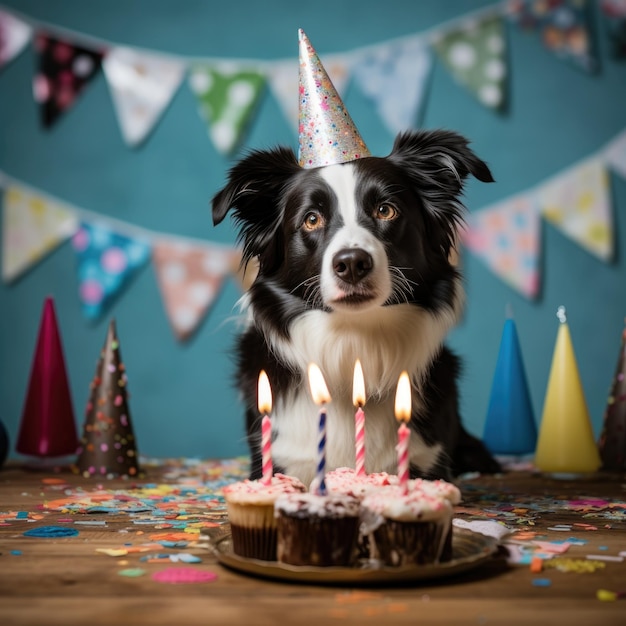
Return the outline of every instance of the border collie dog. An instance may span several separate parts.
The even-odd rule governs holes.
[[[241,301],[246,323],[237,345],[238,361],[237,382],[245,404],[251,459],[251,478],[261,478],[261,431],[257,403],[257,383],[260,370],[266,370],[273,390],[272,455],[275,470],[298,477],[308,485],[316,475],[319,410],[310,396],[307,369],[312,361],[321,368],[332,399],[327,408],[326,468],[355,465],[355,427],[352,391],[354,364],[360,358],[366,386],[365,450],[367,471],[397,472],[397,422],[394,416],[395,391],[401,371],[408,371],[412,385],[410,476],[448,479],[465,471],[496,472],[500,467],[480,441],[465,430],[459,417],[457,383],[460,368],[458,358],[443,345],[446,335],[459,319],[464,301],[462,278],[451,260],[464,208],[460,200],[465,180],[470,173],[483,182],[494,182],[488,166],[474,154],[465,138],[448,130],[400,133],[388,157],[364,157],[350,162],[310,169],[300,167],[292,150],[283,147],[251,152],[231,168],[226,186],[212,198],[213,224],[218,225],[232,208],[243,247],[243,264],[258,258],[258,275]]]

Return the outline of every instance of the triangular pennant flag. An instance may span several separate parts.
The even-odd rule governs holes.
[[[537,195],[542,215],[567,236],[600,259],[607,261],[611,259],[613,254],[613,220],[608,176],[602,159],[594,157],[565,171],[543,185]]]
[[[510,20],[523,30],[538,31],[543,45],[558,57],[571,63],[580,69],[590,72],[596,71],[598,66],[593,35],[592,5],[586,0],[561,0],[554,2],[546,2],[542,0],[517,0],[510,3],[508,13]]]
[[[198,65],[191,69],[189,80],[191,88],[198,99],[200,113],[209,126],[208,132],[213,144],[221,153],[230,154],[239,144],[262,93],[266,77],[256,69],[248,69],[238,66],[216,65]]]
[[[610,43],[611,54],[615,59],[620,60],[626,59],[626,0],[601,0],[600,4],[602,12],[605,16],[606,26]]]
[[[143,141],[160,118],[182,82],[186,69],[183,63],[172,58],[142,53],[126,47],[118,47],[109,51],[103,61],[103,70],[109,86],[124,139],[129,145],[134,146]]]
[[[626,179],[626,129],[612,141],[605,150],[604,157],[608,165],[621,176]]]
[[[77,254],[79,287],[79,296],[83,306],[83,313],[89,319],[97,319],[115,297],[130,281],[135,274],[150,258],[150,246],[146,241],[117,233],[102,225],[82,223],[72,240]]]
[[[184,341],[193,334],[218,295],[224,278],[233,272],[233,263],[241,258],[241,254],[233,249],[214,246],[194,246],[184,243],[171,243],[164,240],[154,244],[152,257],[157,273],[158,282],[170,323],[178,339]]]
[[[508,75],[507,44],[503,21],[500,16],[491,16],[479,20],[473,19],[465,21],[461,26],[442,35],[436,39],[433,45],[441,61],[448,69],[457,82],[464,86],[484,105],[494,110],[503,111],[506,105],[507,95],[506,83]]]
[[[57,120],[59,116],[71,107],[87,85],[99,70],[104,52],[78,46],[68,41],[51,36],[42,32],[38,32],[34,40],[35,49],[39,56],[38,69],[33,80],[33,91],[34,97],[40,108],[42,122],[45,127],[49,127]]]
[[[58,203],[48,200],[21,187],[11,185],[5,190],[3,206],[2,253],[2,274],[4,282],[9,282],[17,278],[68,238],[75,233],[78,223],[73,211]]]
[[[353,76],[359,87],[366,96],[374,102],[377,111],[387,128],[394,134],[415,127],[418,123],[432,64],[432,57],[430,49],[420,38],[415,37],[404,41],[376,47],[364,53],[353,65]]]
[[[489,267],[491,271],[528,298],[534,298],[538,295],[540,284],[539,266],[540,256],[540,219],[536,206],[528,196],[519,195],[482,210],[468,215],[466,226],[462,234],[463,243]]]
[[[296,133],[298,129],[299,115],[298,80],[299,74],[299,65],[296,59],[275,62],[269,67],[267,76],[271,91],[278,102],[287,120]],[[323,56],[321,60],[335,87],[340,96],[344,96],[350,76],[349,62],[345,56]]]
[[[0,9],[0,68],[2,68],[19,55],[29,41],[32,35],[32,28],[27,24],[9,13]]]

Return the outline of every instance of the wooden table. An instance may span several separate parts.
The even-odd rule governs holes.
[[[0,562],[0,625],[18,624],[95,626],[101,624],[167,626],[206,624],[234,625],[343,624],[570,624],[611,626],[626,624],[626,598],[606,603],[595,598],[598,589],[626,591],[626,562],[606,562],[605,567],[589,573],[562,572],[552,568],[534,574],[527,565],[508,565],[504,549],[478,569],[445,579],[382,587],[339,587],[279,582],[247,576],[222,567],[209,550],[200,546],[190,550],[203,559],[197,565],[140,561],[142,553],[131,553],[121,559],[95,550],[142,544],[155,531],[155,525],[132,525],[128,513],[74,515],[42,508],[42,504],[80,487],[88,492],[98,487],[94,482],[72,474],[32,472],[13,465],[0,471]],[[626,549],[626,494],[624,476],[598,476],[591,480],[569,482],[554,480],[527,472],[514,472],[495,477],[477,477],[460,483],[465,497],[458,517],[504,520],[510,527],[535,531],[551,542],[573,536],[588,541],[583,545],[572,545],[564,556],[583,560],[587,554],[617,555]],[[189,567],[218,574],[215,582],[191,584],[163,584],[152,580],[151,574],[166,567]],[[35,538],[23,536],[25,530],[52,524],[79,529],[79,536],[58,538]],[[163,484],[162,467],[150,467],[143,483]],[[100,485],[102,491],[130,488],[129,481],[105,480]],[[146,574],[132,578],[119,575],[120,569],[141,567]],[[78,520],[105,521],[107,526],[77,525]],[[559,524],[573,525],[568,533],[549,529]],[[539,577],[549,580],[549,586],[535,586],[532,581]],[[68,482],[61,492],[52,493],[48,488]],[[558,500],[555,512],[548,512],[547,503]],[[224,526],[202,532],[224,533]]]

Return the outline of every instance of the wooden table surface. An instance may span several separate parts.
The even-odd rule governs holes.
[[[131,489],[128,481],[106,480],[99,484],[67,472],[51,473],[29,471],[14,465],[0,471],[0,626],[19,624],[95,626],[99,624],[169,626],[205,624],[235,625],[316,624],[517,624],[626,625],[626,598],[610,602],[597,600],[597,590],[626,591],[626,560],[602,562],[604,566],[586,574],[549,568],[534,574],[528,565],[509,564],[505,547],[481,567],[452,577],[379,587],[337,586],[279,582],[241,574],[221,566],[203,541],[187,551],[202,558],[198,564],[141,561],[143,552],[132,552],[120,558],[96,550],[140,546],[160,527],[156,524],[133,525],[130,513],[71,514],[48,510],[43,504],[81,489],[88,493]],[[572,538],[579,541],[559,557],[580,560],[591,554],[615,556],[626,549],[626,488],[624,476],[601,476],[579,481],[558,481],[527,472],[511,472],[495,477],[476,477],[460,482],[465,499],[456,517],[504,522],[511,528],[537,533],[535,538],[552,542]],[[168,568],[189,568],[217,574],[216,581],[190,584],[163,584],[152,579],[152,573]],[[36,538],[23,535],[28,530],[50,524],[80,530],[76,537]],[[149,467],[143,483],[167,484],[161,467]],[[137,577],[121,576],[120,570],[140,567],[145,573]],[[227,525],[201,530],[208,535],[225,533]],[[105,522],[107,526],[79,525],[77,521]],[[560,524],[571,525],[570,531],[548,530]],[[548,586],[537,586],[532,582],[539,577],[548,581]],[[223,524],[223,512],[215,514]]]

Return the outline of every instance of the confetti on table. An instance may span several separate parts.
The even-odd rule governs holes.
[[[534,578],[532,581],[532,585],[538,587],[547,587],[551,586],[552,582],[550,579],[546,578]]]
[[[216,580],[218,576],[213,572],[191,568],[169,568],[152,573],[151,578],[157,582],[173,584],[182,584],[199,583],[212,582]]]
[[[75,536],[79,534],[77,530],[71,528],[59,526],[41,526],[43,527],[34,528],[24,532],[23,535],[31,537],[47,537],[51,538],[58,537]]]
[[[128,577],[137,577],[142,576],[147,572],[140,568],[128,568],[118,571],[118,575]]]

